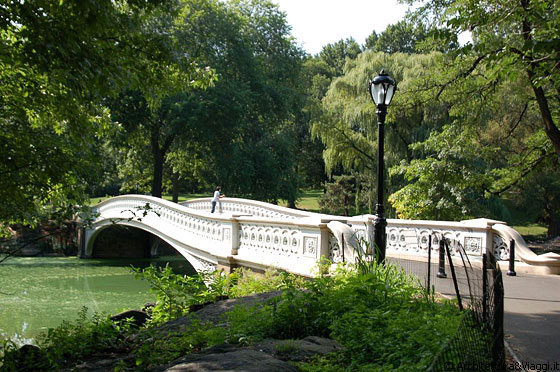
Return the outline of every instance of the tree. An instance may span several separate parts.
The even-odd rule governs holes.
[[[486,173],[488,169],[487,164],[484,160],[484,152],[490,152],[494,154],[490,148],[482,148],[476,145],[476,134],[461,130],[458,126],[448,125],[443,128],[441,132],[433,132],[427,140],[411,145],[412,150],[423,153],[423,158],[414,159],[409,162],[403,160],[400,166],[393,166],[390,171],[391,175],[402,174],[409,183],[389,196],[389,200],[400,218],[417,219],[454,220],[472,218],[479,215],[484,197],[484,189],[493,182],[491,176]]]
[[[472,63],[456,73],[441,89],[445,89],[454,84],[460,84],[478,71],[478,67],[484,67],[488,78],[500,81],[514,80],[523,75],[526,82],[531,89],[540,114],[541,125],[554,148],[555,153],[560,157],[560,130],[558,126],[558,110],[560,103],[560,73],[557,67],[560,62],[560,21],[557,0],[519,0],[508,2],[493,0],[485,3],[475,0],[451,0],[449,1],[429,1],[419,8],[418,15],[438,23],[454,34],[471,31],[473,42],[460,48],[460,56],[473,56]]]
[[[97,136],[109,127],[109,112],[100,105],[104,97],[117,94],[123,87],[146,87],[151,91],[150,102],[156,102],[162,91],[160,82],[170,75],[178,82],[203,81],[206,72],[176,53],[167,31],[172,24],[173,15],[177,10],[178,2],[144,1],[113,1],[105,0],[93,2],[55,1],[5,1],[0,7],[0,106],[0,144],[2,148],[0,210],[0,223],[33,223],[46,207],[71,211],[71,206],[83,201],[88,169],[96,166],[93,149]]]
[[[446,31],[439,29],[430,29],[423,23],[417,22],[412,18],[410,19],[404,19],[394,24],[390,25],[379,35],[374,31],[366,40],[365,49],[391,54],[392,53],[404,53],[408,54],[419,53],[428,53],[432,51],[446,52],[457,48],[458,44],[456,35],[446,34],[445,39],[440,35]]]
[[[352,38],[339,40],[338,42],[324,46],[319,54],[319,58],[325,62],[332,70],[332,76],[338,76],[342,75],[345,64],[347,60],[351,60],[357,57],[361,53],[361,49],[358,43]]]
[[[517,1],[508,3],[493,1],[482,4],[476,1],[428,1],[416,14],[416,18],[445,29],[439,36],[472,30],[472,42],[441,59],[422,80],[417,82],[420,100],[442,102],[447,108],[450,126],[454,126],[457,136],[477,139],[469,141],[475,150],[472,162],[468,168],[471,173],[479,165],[486,173],[478,175],[486,181],[478,184],[476,192],[485,198],[479,200],[477,207],[486,207],[486,213],[500,213],[506,218],[508,214],[504,201],[513,200],[519,205],[521,190],[537,189],[546,192],[543,199],[556,200],[557,191],[554,187],[546,188],[540,187],[536,177],[544,169],[557,175],[558,170],[544,164],[555,164],[550,158],[560,156],[558,121],[559,96],[558,91],[558,73],[553,66],[558,63],[558,22],[554,2],[546,1]],[[407,202],[400,194],[401,205],[410,202],[410,208],[418,201],[426,202],[429,198],[421,184],[422,177],[415,177],[413,182],[417,187],[416,198],[410,197]],[[541,216],[549,222],[549,233],[559,230],[549,221],[558,221],[555,207],[545,207],[547,202],[538,202],[542,209]],[[407,171],[411,171],[415,166],[411,161]],[[459,189],[463,180],[454,183]]]
[[[138,138],[133,143],[139,146],[135,151],[143,153],[149,145],[152,156],[152,195],[159,196],[165,183],[164,174],[174,179],[196,177],[195,183],[202,185],[221,184],[228,195],[237,194],[273,201],[283,198],[295,201],[298,185],[293,156],[296,152],[293,139],[294,123],[300,100],[297,84],[302,54],[291,39],[285,17],[274,4],[264,1],[241,1],[223,2],[211,0],[192,0],[182,11],[176,22],[176,41],[182,50],[201,65],[209,66],[218,78],[208,90],[188,87],[179,94],[171,94],[162,99],[160,106],[151,106],[141,93],[131,100],[119,99],[113,109],[114,119],[127,124],[125,140],[120,142],[126,146],[130,138]],[[179,165],[180,159],[200,159],[196,162],[207,167],[207,171],[194,171],[185,164],[197,166],[189,161]]]
[[[375,107],[368,92],[368,82],[384,67],[399,83],[399,91],[395,96],[388,112],[386,138],[386,162],[388,166],[396,164],[402,159],[413,158],[408,145],[428,137],[430,129],[440,128],[445,117],[441,105],[415,100],[404,92],[417,88],[410,83],[417,77],[423,76],[427,68],[434,64],[439,55],[415,55],[375,53],[367,50],[346,65],[346,74],[333,81],[323,101],[324,115],[313,122],[312,133],[322,139],[325,146],[324,157],[327,171],[331,173],[340,166],[349,172],[353,170],[370,175],[376,174],[377,158],[376,152],[377,139]],[[390,189],[398,188],[402,181],[393,178]],[[366,185],[365,189],[376,193],[375,185]],[[372,180],[376,177],[364,177],[361,181]]]
[[[355,178],[348,175],[343,175],[339,176],[334,176],[334,182],[327,183],[325,184],[326,192],[319,200],[319,206],[322,212],[339,215],[350,216],[350,211],[353,205],[355,198]]]
[[[110,104],[113,121],[119,125],[122,129],[119,136],[112,136],[112,141],[114,145],[126,151],[126,155],[119,164],[123,175],[130,180],[123,185],[124,190],[137,190],[139,185],[151,184],[150,191],[152,196],[161,197],[163,184],[164,168],[166,157],[179,137],[193,138],[202,141],[202,129],[196,126],[197,122],[193,119],[191,95],[185,93],[173,95],[163,98],[161,104],[157,107],[150,108],[143,94],[137,91],[131,92],[122,92],[122,94]],[[146,166],[142,166],[143,162]]]
[[[314,186],[325,185],[327,180],[324,161],[321,156],[325,149],[316,132],[310,135],[312,122],[326,120],[326,114],[321,102],[326,94],[333,79],[343,74],[346,63],[353,60],[361,53],[361,49],[353,38],[348,39],[342,39],[335,43],[324,46],[320,53],[313,57],[308,58],[304,63],[302,79],[305,96],[304,117],[299,136],[301,145],[299,147],[301,156],[298,162],[300,168],[305,175],[305,179],[312,179]]]
[[[296,114],[300,111],[301,99],[298,84],[303,53],[295,44],[290,35],[290,28],[283,13],[272,2],[256,1],[234,1],[227,3],[216,2],[217,6],[223,8],[223,16],[215,16],[211,12],[201,18],[199,23],[190,24],[183,39],[190,41],[194,38],[188,36],[202,29],[205,36],[199,40],[200,46],[193,50],[215,69],[220,78],[214,87],[199,95],[198,102],[204,106],[197,110],[204,113],[200,118],[206,128],[211,128],[209,139],[210,152],[207,156],[214,169],[214,181],[222,185],[227,194],[235,194],[274,202],[280,198],[294,201],[297,196],[298,182],[294,158],[296,151],[293,132]]]

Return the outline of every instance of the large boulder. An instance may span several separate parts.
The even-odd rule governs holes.
[[[248,349],[233,349],[229,351],[217,348],[210,348],[204,352],[195,354],[188,355],[176,364],[170,367],[165,369],[165,372],[196,372],[219,371],[268,372],[288,372],[292,371],[297,372],[297,368],[284,361],[275,358],[266,353],[260,351]]]
[[[139,310],[127,310],[110,317],[110,319],[116,322],[121,322],[127,319],[132,319],[132,325],[139,328],[139,327],[143,326],[150,317],[150,316],[147,312]]]

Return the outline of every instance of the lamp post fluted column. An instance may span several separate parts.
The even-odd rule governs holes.
[[[377,178],[377,201],[375,218],[373,223],[374,227],[374,240],[376,256],[377,261],[383,263],[386,256],[386,230],[387,222],[384,215],[384,126],[387,113],[387,108],[391,102],[393,96],[396,89],[396,81],[382,70],[369,84],[370,95],[376,106],[376,112],[378,120],[378,155]]]
[[[387,107],[384,103],[377,106],[378,130],[378,156],[377,179],[377,196],[376,213],[374,221],[374,237],[376,256],[378,262],[384,262],[386,253],[386,230],[387,222],[384,213],[384,125],[387,112]]]

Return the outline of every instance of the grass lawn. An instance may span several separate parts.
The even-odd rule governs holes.
[[[318,201],[323,192],[322,190],[304,190],[300,199],[296,203],[296,208],[312,212],[319,212],[319,206]],[[286,207],[287,203],[287,200],[280,200],[278,205]]]
[[[296,205],[298,209],[307,210],[313,212],[319,212],[319,207],[318,203],[319,197],[323,194],[322,190],[309,190],[302,192],[302,197],[297,201]],[[179,195],[179,202],[181,202],[193,199],[207,197],[211,197],[213,193],[194,193],[192,194],[183,194]],[[100,197],[90,198],[89,206],[94,206],[107,199],[112,196],[106,196]],[[167,200],[172,200],[172,195],[164,195],[163,198]],[[280,200],[279,205],[286,206],[287,202],[284,200]]]
[[[546,239],[547,235],[547,227],[539,224],[533,223],[528,223],[528,224],[512,226],[515,230],[521,234],[525,239],[536,240],[542,240]]]

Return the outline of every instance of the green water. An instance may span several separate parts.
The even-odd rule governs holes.
[[[155,295],[149,292],[149,284],[145,281],[136,279],[129,266],[144,267],[150,264],[153,260],[80,259],[75,257],[34,257],[28,258],[18,257],[7,260],[0,265],[0,339],[10,338],[20,344],[32,342],[40,332],[59,325],[64,320],[74,320],[82,307],[87,307],[89,314],[95,312],[113,314],[125,309],[140,309],[146,302],[155,301]],[[178,267],[184,259],[175,258],[171,259]],[[166,259],[160,259],[155,262],[160,264]]]

